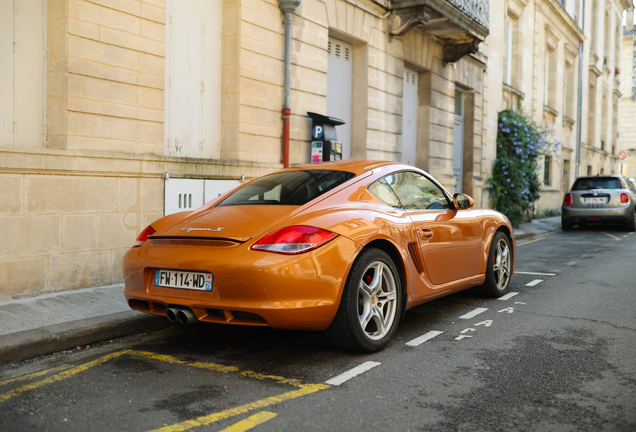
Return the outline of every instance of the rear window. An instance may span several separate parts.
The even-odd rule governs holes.
[[[258,179],[238,190],[221,202],[218,206],[255,205],[285,205],[300,206],[331,190],[354,177],[353,173],[343,171],[321,170],[308,170],[306,171],[295,171],[273,174]]]
[[[597,178],[585,178],[577,179],[572,188],[572,190],[580,190],[603,189],[622,189],[621,183],[619,179],[610,177],[608,178],[601,177]]]

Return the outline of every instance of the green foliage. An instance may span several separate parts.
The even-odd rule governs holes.
[[[505,214],[514,226],[525,221],[525,215],[532,203],[538,199],[541,188],[541,182],[539,178],[539,172],[541,168],[542,156],[556,154],[561,143],[557,140],[552,141],[548,138],[556,133],[547,128],[539,125],[524,113],[507,110],[498,113],[497,154],[492,176],[488,179],[490,191],[493,198],[493,208]]]

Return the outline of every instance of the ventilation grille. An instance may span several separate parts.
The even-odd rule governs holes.
[[[340,43],[334,43],[332,48],[332,42],[328,40],[327,52],[330,57],[332,54],[337,58],[342,58],[348,62],[351,60],[351,50],[349,47],[341,45]]]
[[[406,75],[405,80],[407,84],[410,84],[415,85],[416,75],[412,73],[408,72],[406,72]]]
[[[418,273],[423,274],[424,272],[424,266],[421,255],[421,252],[417,243],[415,242],[409,242],[408,245],[409,252],[412,258]]]

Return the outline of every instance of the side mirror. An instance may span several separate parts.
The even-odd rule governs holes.
[[[461,193],[455,193],[453,196],[453,201],[454,205],[457,210],[466,209],[468,209],[474,206],[474,200],[469,196],[465,194]]]

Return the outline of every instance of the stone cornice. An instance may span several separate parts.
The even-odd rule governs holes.
[[[553,16],[559,17],[561,23],[566,25],[569,29],[571,34],[576,36],[576,42],[579,44],[583,42],[586,38],[584,33],[565,10],[563,6],[556,0],[543,0],[543,3],[547,5],[550,13],[546,13],[546,18]],[[555,27],[559,29],[562,33],[566,33],[561,25],[555,22]]]
[[[247,178],[254,178],[282,168],[282,164],[274,164],[250,162],[175,157],[119,153],[62,150],[43,148],[30,148],[0,147],[0,173],[73,175],[82,176],[103,176],[161,178],[166,171],[173,178],[239,179],[243,176]]]

